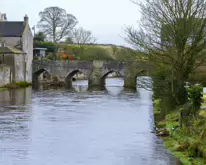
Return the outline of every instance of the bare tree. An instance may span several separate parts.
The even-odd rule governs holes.
[[[126,40],[133,45],[138,49],[142,51],[149,56],[152,62],[157,66],[166,66],[170,71],[172,85],[175,80],[177,85],[182,85],[185,80],[187,80],[191,73],[201,64],[205,61],[206,57],[205,47],[206,27],[206,1],[204,0],[146,0],[143,2],[133,2],[139,6],[141,10],[142,18],[140,22],[140,28],[137,30],[131,26],[127,27],[126,30],[127,37]],[[173,90],[173,84],[172,86],[172,92]]]
[[[79,28],[77,28],[73,30],[72,34],[74,42],[78,44],[87,44],[94,43],[96,42],[96,38],[93,36],[91,31],[86,30],[81,27]]]
[[[38,27],[45,35],[53,40],[53,42],[56,42],[60,40],[66,36],[68,36],[68,35],[75,26],[77,23],[77,19],[72,14],[68,14],[64,9],[57,7],[47,7],[49,8],[45,8],[44,11],[40,12],[39,15],[41,19],[40,20],[38,23]]]
[[[112,45],[111,47],[113,55],[114,55],[115,57],[118,52],[118,47],[116,45]]]
[[[86,30],[81,27],[79,28],[77,28],[73,30],[72,34],[73,42],[77,44],[80,48],[82,52],[80,53],[83,53],[85,46],[88,44],[96,43],[96,38],[93,36],[91,31]]]

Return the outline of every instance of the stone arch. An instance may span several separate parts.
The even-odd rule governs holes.
[[[147,70],[141,69],[143,70],[139,70],[136,74],[136,77],[141,76],[145,76],[149,74],[148,71],[149,70]]]
[[[78,73],[83,73],[86,77],[88,79],[87,73],[86,75],[82,70],[78,69],[72,71],[66,76],[65,83],[67,87],[71,87],[72,86],[72,82],[73,80],[72,81],[73,76],[77,74]]]
[[[151,77],[151,76],[148,70],[142,69],[143,70],[139,70],[136,74],[136,85],[138,88],[142,88],[147,89],[147,90],[152,88],[152,83],[149,81],[147,80],[149,80],[148,77],[152,78]]]
[[[33,80],[34,81],[38,81],[38,79],[41,73],[45,72],[45,71],[51,74],[49,71],[43,68],[41,69],[40,69],[33,73],[33,78],[32,76]]]
[[[125,74],[124,79],[124,86],[127,88],[131,88],[136,89],[137,85],[137,77],[139,76],[143,76],[148,75],[148,70],[144,69],[137,69],[132,72],[132,69],[131,72],[127,72],[127,74]]]
[[[121,77],[123,77],[123,74],[119,71],[113,70],[109,70],[111,71],[106,71],[108,72],[104,73],[100,80],[101,86],[105,86],[106,83],[105,82],[107,76],[112,73],[116,73]]]
[[[40,81],[39,83],[39,78],[40,74],[41,74],[45,71],[46,71],[50,74],[51,74],[47,69],[41,68],[43,69],[40,69],[36,71],[32,74],[32,83],[34,88],[38,88]]]

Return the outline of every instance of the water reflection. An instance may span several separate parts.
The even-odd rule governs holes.
[[[115,86],[123,80],[111,79],[113,86],[111,87],[106,86],[106,90],[94,90],[90,91],[87,86],[75,86],[71,89],[49,89],[39,88],[39,90],[34,90],[31,96],[31,88],[11,91],[0,92],[0,101],[1,105],[0,118],[0,164],[4,165],[69,165],[139,165],[176,165],[176,159],[165,149],[161,140],[151,133],[154,126],[152,104],[152,93],[143,89],[138,89],[136,92],[125,89],[121,86]]]
[[[6,110],[8,108],[10,110],[22,110],[23,106],[24,108],[26,104],[27,105],[31,104],[31,100],[32,88],[30,87],[28,88],[12,90],[8,90],[0,91],[0,105],[1,109],[0,110]]]
[[[25,88],[27,89],[10,90],[10,91],[6,90],[0,92],[0,146],[0,164],[14,164],[20,160],[24,160],[25,161],[21,164],[30,163],[26,161],[29,153],[29,146],[31,137],[30,136],[30,130],[31,132],[30,124],[32,120],[32,114],[30,110],[32,89],[30,88]]]

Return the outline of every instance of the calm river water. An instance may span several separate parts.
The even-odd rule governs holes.
[[[143,89],[139,89],[135,92],[123,89],[123,79],[107,79],[107,87],[104,91],[96,90],[87,90],[87,86],[81,86],[85,85],[85,81],[77,82],[73,89],[44,89],[32,90],[31,88],[0,92],[0,165],[178,165],[177,160],[164,148],[162,140],[155,136],[152,132],[154,128],[152,98],[152,93]]]

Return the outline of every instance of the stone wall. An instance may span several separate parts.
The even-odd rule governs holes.
[[[16,75],[13,76],[13,81],[16,82],[22,82],[26,81],[26,77],[25,73],[26,75],[25,66],[25,61],[24,57],[25,58],[23,54],[18,54],[14,55],[14,72],[12,72]]]
[[[39,75],[45,71],[49,72],[50,73],[52,77],[57,77],[59,81],[64,82],[67,86],[71,86],[72,84],[72,80],[73,76],[79,72],[84,74],[86,78],[87,78],[89,82],[89,86],[94,87],[100,86],[104,86],[106,77],[111,73],[115,72],[124,77],[124,86],[130,88],[136,88],[136,82],[137,76],[144,75],[148,75],[150,72],[152,68],[151,64],[146,62],[134,62],[112,61],[44,61],[37,60],[33,61],[33,83],[38,83],[39,81]]]
[[[6,65],[0,65],[0,87],[2,87],[10,83],[11,80],[10,75],[10,67]]]
[[[22,82],[26,80],[25,77],[26,77],[25,68],[25,61],[24,57],[25,58],[23,54],[5,54],[4,56],[0,56],[0,61],[2,57],[3,58],[5,59],[1,61],[5,62],[3,63],[10,67],[10,71],[12,72],[11,81],[12,82],[19,82],[23,81]]]
[[[21,37],[2,37],[2,41],[6,42],[8,45],[19,48],[20,50],[21,48]]]

